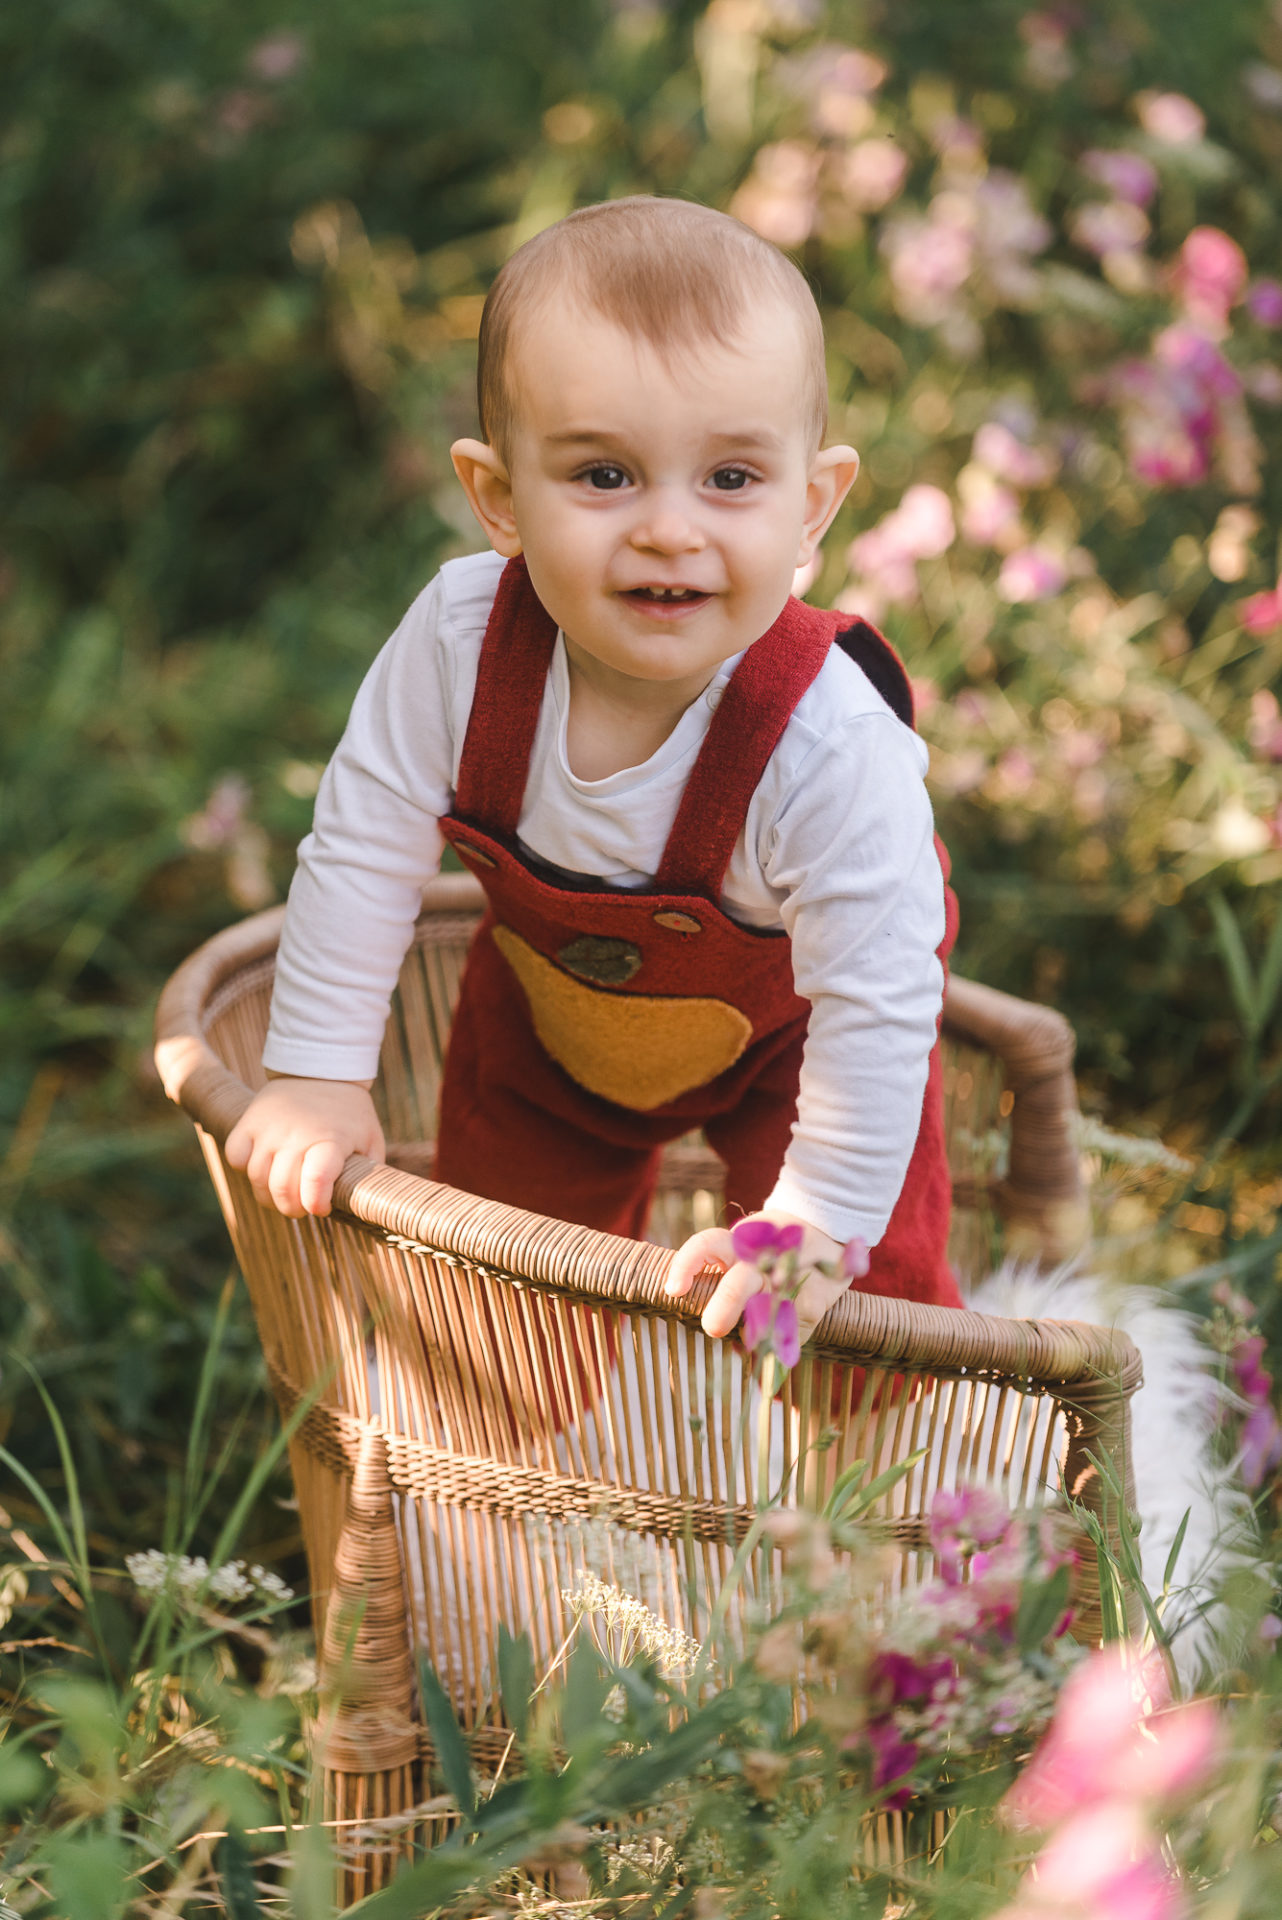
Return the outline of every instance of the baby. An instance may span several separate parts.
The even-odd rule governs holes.
[[[427,880],[448,842],[484,885],[490,909],[471,951],[444,1072],[436,1176],[477,1194],[609,1231],[642,1234],[662,1143],[699,1126],[725,1161],[728,1209],[803,1226],[800,1320],[810,1329],[847,1283],[814,1269],[856,1236],[873,1248],[867,1289],[960,1306],[944,1249],[949,1214],[936,1040],[946,957],[955,930],[903,668],[866,623],[807,607],[789,596],[858,473],[852,447],[825,446],[826,384],[820,319],[805,279],[778,251],[730,217],[675,200],[632,198],[578,211],[520,248],[498,275],[482,317],[478,375],[481,433],[452,447],[455,470],[492,551],[448,562],[414,605],[367,675],[323,784],[289,898],[264,1061],[271,1076],[226,1144],[260,1201],[292,1216],[326,1213],[345,1158],[384,1153],[371,1093],[388,1006]],[[669,1290],[682,1295],[703,1268],[722,1269],[702,1325],[726,1335],[762,1280],[720,1227],[694,1235],[673,1257]]]

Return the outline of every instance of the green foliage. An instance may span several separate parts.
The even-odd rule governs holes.
[[[1208,467],[1185,487],[1143,479],[1117,369],[1154,363],[1154,337],[1180,315],[1179,251],[1198,225],[1234,236],[1253,276],[1277,273],[1282,31],[1264,1],[1131,0],[1052,16],[1015,4],[659,5],[579,0],[319,0],[292,20],[249,0],[60,0],[0,11],[0,598],[3,989],[0,1004],[3,1525],[38,1536],[51,1563],[0,1571],[11,1636],[0,1779],[23,1910],[93,1920],[190,1874],[193,1901],[254,1913],[261,1828],[299,1815],[290,1638],[199,1626],[171,1593],[145,1612],[113,1566],[127,1550],[245,1552],[302,1583],[301,1545],[248,1308],[225,1286],[227,1242],[184,1121],[166,1112],[147,1055],[152,1002],[167,972],[209,932],[283,894],[316,781],[369,657],[443,556],[476,544],[448,468],[448,442],[474,424],[470,386],[478,301],[510,246],[578,203],[639,189],[729,204],[792,244],[825,305],[835,430],[860,446],[865,466],[813,594],[855,600],[878,582],[848,544],[893,513],[910,484],[938,488],[960,531],[879,609],[920,684],[938,808],[964,910],[960,970],[1061,1005],[1078,1028],[1087,1097],[1121,1126],[1167,1136],[1191,1164],[1141,1164],[1096,1133],[1102,1215],[1116,1262],[1138,1279],[1180,1275],[1195,1307],[1225,1280],[1249,1292],[1274,1351],[1282,1348],[1276,1131],[1282,1080],[1282,910],[1278,909],[1282,630],[1243,621],[1242,602],[1275,585],[1282,477],[1275,338],[1237,304],[1216,349],[1245,390],[1221,418]],[[825,1797],[789,1738],[780,1696],[754,1682],[695,1703],[638,1665],[614,1675],[583,1646],[545,1699],[520,1639],[500,1644],[499,1683],[526,1767],[381,1900],[409,1914],[535,1852],[565,1823],[629,1816],[663,1795],[731,1861],[737,1912],[881,1913],[886,1887],[846,1883],[848,1803]],[[976,206],[976,183],[1010,176],[1047,240],[976,259],[937,312],[906,297],[895,233]],[[1063,565],[1056,591],[1012,598],[1003,549],[967,535],[979,429],[996,420],[1048,459],[1045,478],[1016,488],[1021,539]],[[1200,1862],[1233,1860],[1224,1913],[1277,1911],[1269,1848],[1254,1846],[1276,1732],[1270,1704],[1240,1733],[1244,1793],[1208,1812]],[[1157,170],[1150,233],[1119,262],[1080,244],[1082,214],[1103,199],[1081,164],[1093,148],[1134,155]],[[290,1848],[287,1900],[301,1920],[330,1920],[332,1852],[310,1823]],[[953,1879],[914,1893],[920,1913],[982,1913],[964,1882],[997,1867],[962,1820]],[[1205,137],[1165,144],[1140,125],[1140,100],[1172,89],[1206,114]],[[869,140],[903,152],[905,177],[880,207],[851,157]],[[1131,1594],[1133,1542],[1100,1549],[1116,1631]],[[767,1804],[742,1771],[753,1741],[787,1758],[785,1784]],[[475,1790],[427,1681],[459,1805]],[[855,1526],[871,1492],[852,1471],[841,1520]],[[618,1753],[613,1686],[622,1686],[634,1752]],[[832,64],[852,48],[884,63],[881,79]],[[683,1910],[671,1888],[641,1895],[635,1912]],[[199,1732],[237,1764],[208,1765]],[[648,1887],[626,1863],[612,1889]]]

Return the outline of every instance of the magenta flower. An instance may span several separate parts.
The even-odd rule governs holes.
[[[1231,1363],[1236,1383],[1243,1396],[1254,1404],[1267,1404],[1271,1397],[1273,1380],[1260,1363],[1266,1344],[1263,1334],[1238,1339],[1231,1356]]]
[[[917,1762],[918,1747],[904,1739],[892,1721],[886,1720],[868,1726],[865,1730],[865,1739],[873,1754],[872,1786],[876,1791],[903,1778]],[[905,1785],[885,1798],[884,1805],[891,1810],[903,1807],[912,1797],[911,1786]]]
[[[738,1222],[732,1231],[732,1242],[737,1258],[753,1264],[765,1255],[779,1257],[799,1249],[804,1239],[804,1229],[800,1224],[774,1222],[768,1219],[746,1219]]]
[[[868,1669],[867,1684],[870,1700],[884,1712],[902,1703],[927,1701],[941,1681],[953,1679],[954,1663],[947,1657],[924,1660],[892,1648],[885,1648],[874,1657]]]
[[[789,1299],[777,1297],[767,1289],[752,1296],[744,1307],[741,1322],[741,1332],[745,1345],[752,1351],[765,1342],[783,1367],[790,1369],[799,1360],[801,1348],[800,1327],[795,1303]]]
[[[775,1356],[784,1368],[791,1369],[799,1360],[801,1349],[800,1327],[795,1303],[790,1299],[783,1299],[778,1301],[775,1311],[772,1338]]]
[[[741,1332],[745,1344],[751,1351],[768,1338],[774,1318],[775,1301],[767,1289],[752,1296],[744,1306],[741,1323]]]

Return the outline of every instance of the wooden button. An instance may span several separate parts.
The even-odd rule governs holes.
[[[468,843],[455,842],[455,851],[463,858],[474,864],[488,868],[494,868],[497,863],[493,858],[478,848]]]
[[[656,924],[683,934],[692,934],[702,931],[701,923],[692,916],[678,911],[663,910],[654,913],[653,918]]]

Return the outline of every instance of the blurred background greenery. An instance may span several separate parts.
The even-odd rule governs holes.
[[[4,414],[0,522],[3,780],[3,1438],[52,1487],[61,1474],[46,1418],[18,1361],[34,1363],[69,1416],[95,1546],[107,1555],[160,1544],[229,1252],[186,1122],[166,1109],[148,1057],[150,1009],[167,974],[205,935],[283,895],[318,777],[367,662],[436,564],[479,543],[447,464],[449,440],[473,426],[473,339],[488,279],[515,244],[576,205],[631,191],[686,195],[736,211],[799,258],[826,308],[835,431],[862,448],[866,465],[810,592],[878,617],[910,661],[963,913],[958,970],[1060,1006],[1077,1026],[1086,1108],[1114,1128],[1163,1137],[1201,1167],[1191,1183],[1117,1182],[1107,1225],[1152,1276],[1234,1274],[1275,1336],[1282,963],[1278,543],[1282,482],[1278,165],[1282,155],[1282,15],[1259,0],[1088,0],[1033,10],[1006,0],[673,0],[313,0],[302,12],[257,0],[51,0],[0,14],[0,369]],[[275,1426],[242,1296],[225,1340],[219,1417],[247,1460]],[[287,1480],[277,1474],[251,1523],[245,1549],[303,1581]]]

